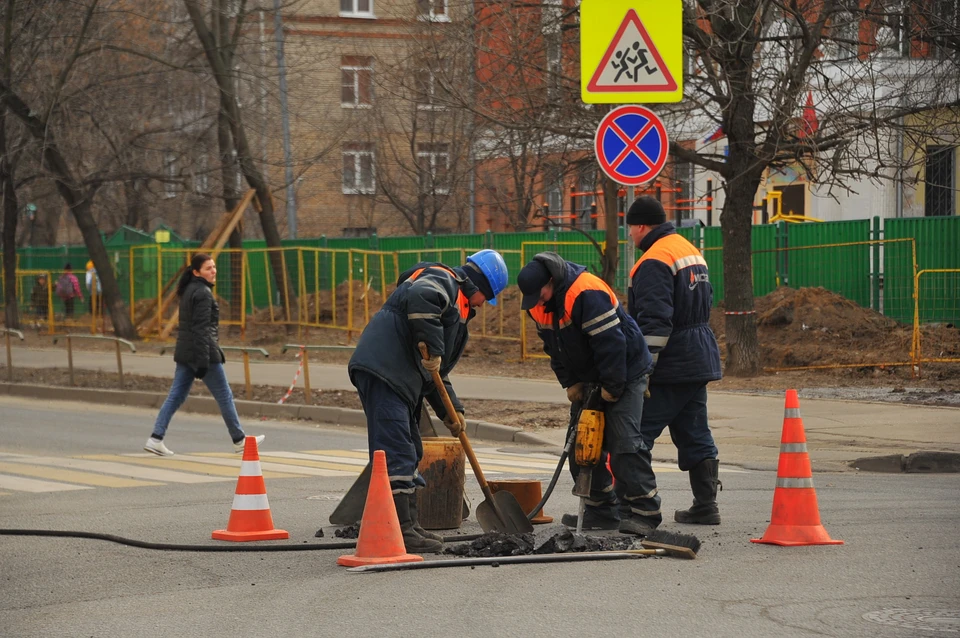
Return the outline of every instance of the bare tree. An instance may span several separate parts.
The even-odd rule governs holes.
[[[754,200],[768,170],[789,166],[800,170],[820,188],[850,189],[857,180],[893,179],[907,159],[895,156],[891,142],[894,131],[921,139],[945,134],[909,115],[957,107],[957,56],[929,56],[921,49],[925,38],[944,51],[956,40],[957,18],[936,19],[935,2],[925,0],[881,1],[864,5],[843,0],[690,0],[684,3],[683,36],[691,62],[682,103],[658,107],[670,130],[672,156],[718,174],[725,193],[721,223],[724,242],[724,276],[728,353],[725,370],[732,375],[751,375],[759,371],[759,352],[754,314],[750,239]],[[542,4],[479,3],[475,18],[460,37],[473,49],[483,98],[472,100],[463,95],[455,103],[491,126],[533,136],[546,132],[569,139],[571,146],[587,150],[605,109],[580,103],[576,58],[577,6],[550,2]],[[727,138],[727,153],[716,152],[714,144],[695,149],[688,143],[719,128]],[[877,41],[880,26],[896,31],[901,52],[892,58]],[[614,184],[604,184],[608,232],[616,226]],[[805,100],[815,93],[817,105],[804,109]],[[606,264],[616,266],[616,254]]]

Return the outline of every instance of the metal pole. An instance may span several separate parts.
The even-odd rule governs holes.
[[[286,77],[284,50],[284,39],[280,0],[274,0],[274,27],[277,51],[277,56],[282,119],[286,189],[286,203],[288,223],[288,238],[297,238],[297,219],[291,149],[289,112],[288,107],[288,91]]]
[[[304,374],[304,384],[305,404],[311,404],[311,393],[309,369],[308,358],[308,352],[305,348],[301,350],[303,360]]]
[[[68,354],[68,359],[69,381],[71,386],[75,386],[73,365],[72,348],[72,342],[71,337],[68,336],[66,337]]]
[[[118,366],[119,384],[120,388],[124,390],[124,381],[122,363],[122,358],[121,354],[120,341],[115,341],[117,362]]]
[[[247,351],[243,351],[242,354],[244,367],[245,381],[245,398],[248,400],[252,400],[252,392],[249,359],[249,355]]]
[[[12,383],[13,381],[12,355],[11,348],[11,344],[10,331],[5,332],[6,352],[6,358],[8,374],[8,381]]]

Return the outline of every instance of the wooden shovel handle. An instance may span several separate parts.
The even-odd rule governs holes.
[[[492,493],[480,467],[478,460],[467,437],[465,430],[461,429],[459,439],[476,477],[483,493],[486,499],[493,502]],[[445,386],[438,370],[432,373],[433,380],[449,417],[456,418],[456,410],[453,405]],[[421,341],[418,346],[424,360],[430,360],[429,352],[425,343]]]

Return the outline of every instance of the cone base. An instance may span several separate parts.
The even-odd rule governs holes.
[[[822,525],[807,526],[789,525],[770,525],[761,539],[750,539],[751,543],[771,544],[786,546],[829,545],[843,545],[844,541],[831,539]]]
[[[529,521],[533,524],[544,524],[551,523],[554,521],[554,517],[544,515],[541,513],[540,515],[536,516]]]
[[[401,554],[401,555],[390,557],[363,557],[355,555],[346,555],[340,556],[337,560],[337,564],[342,566],[353,567],[365,565],[402,563],[411,562],[421,562],[424,560],[422,556],[411,554]]]
[[[244,532],[238,532],[226,530],[216,530],[212,532],[212,539],[218,540],[238,542],[249,541],[274,540],[289,539],[289,534],[287,531],[278,529]]]

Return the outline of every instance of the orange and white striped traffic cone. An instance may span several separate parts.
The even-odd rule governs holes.
[[[275,529],[267,497],[258,451],[256,437],[246,436],[243,456],[232,508],[226,529],[213,531],[212,538],[217,540],[234,541],[247,541],[289,539],[289,534],[286,530]]]
[[[761,539],[751,539],[751,542],[789,546],[843,544],[843,540],[832,540],[821,523],[816,494],[813,484],[811,467],[802,420],[800,414],[797,390],[787,390],[779,462],[770,524]]]

